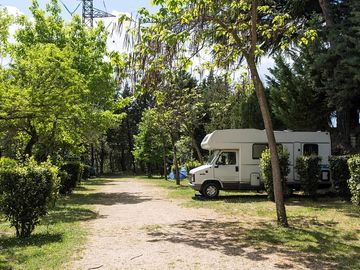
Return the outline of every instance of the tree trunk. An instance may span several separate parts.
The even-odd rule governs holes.
[[[95,172],[97,176],[100,174],[99,171],[99,166],[100,168],[99,163],[99,157],[98,153],[94,153],[95,168]]]
[[[30,139],[27,144],[24,151],[25,155],[31,157],[32,155],[32,151],[33,147],[38,141],[38,135],[34,126],[30,125],[30,130],[28,132],[29,136],[30,134]]]
[[[95,167],[95,152],[94,145],[92,142],[91,145],[91,166],[93,170]]]
[[[350,145],[350,134],[349,115],[349,111],[346,109],[342,109],[337,112],[337,129],[338,129],[341,140],[347,147]]]
[[[321,6],[322,11],[326,24],[326,25],[328,28],[332,28],[334,24],[333,14],[331,10],[330,5],[328,1],[329,0],[319,0],[320,8]]]
[[[272,122],[266,98],[264,88],[257,69],[255,59],[255,51],[257,44],[257,0],[253,0],[251,10],[251,46],[249,54],[245,55],[247,63],[250,69],[252,79],[262,115],[269,145],[271,157],[272,170],[274,190],[274,196],[276,205],[277,219],[279,225],[286,227],[288,227],[286,212],[284,201],[281,179],[281,174],[279,160]]]
[[[115,171],[114,167],[113,154],[113,150],[110,150],[109,157],[109,165],[111,173],[114,173]]]
[[[106,154],[106,152],[104,148],[104,144],[102,141],[100,148],[100,173],[101,175],[104,174],[104,165]]]
[[[173,163],[175,167],[175,172],[176,184],[179,185],[180,185],[180,181],[179,168],[177,157],[177,153],[176,142],[173,134],[170,134],[171,138],[171,140],[173,151]]]
[[[122,171],[126,172],[127,170],[126,161],[125,150],[123,147],[121,150],[121,165]]]
[[[257,96],[260,108],[262,115],[270,149],[272,169],[275,204],[276,202],[277,219],[278,223],[282,226],[287,227],[288,225],[285,207],[282,187],[280,167],[279,160],[275,138],[271,119],[270,114],[267,103],[263,85],[259,76],[256,66],[255,61],[248,60],[248,64],[250,68],[252,79],[254,83]]]
[[[204,163],[203,157],[201,153],[201,151],[198,145],[193,133],[191,133],[191,135],[189,136],[191,136],[193,148],[195,149],[198,157],[199,162],[202,164]]]
[[[131,127],[128,118],[126,118],[127,132],[128,145],[129,153],[131,158],[131,162],[134,175],[135,173],[136,175],[136,167],[135,160],[134,156],[132,152],[134,146],[133,143],[133,137],[130,129]]]
[[[166,157],[167,159],[166,154],[166,144],[164,139],[163,144],[163,167],[164,179],[167,180],[167,162]]]

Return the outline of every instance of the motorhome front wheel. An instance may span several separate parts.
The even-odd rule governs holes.
[[[210,182],[205,184],[202,190],[203,195],[204,195],[208,198],[216,198],[218,196],[219,192],[219,187],[217,183],[214,183]]]

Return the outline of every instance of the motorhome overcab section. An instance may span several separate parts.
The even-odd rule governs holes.
[[[229,129],[227,130],[215,130],[213,133],[206,135],[201,144],[202,148],[212,152],[212,158],[210,158],[208,164],[192,169],[189,174],[189,185],[202,194],[210,198],[217,197],[220,189],[227,190],[260,190],[264,189],[264,185],[260,175],[259,162],[263,150],[268,147],[265,130],[247,129]],[[322,173],[318,183],[321,188],[329,188],[333,185],[330,180],[329,165],[328,158],[331,153],[331,147],[330,134],[327,132],[304,132],[282,131],[274,131],[277,144],[283,145],[289,153],[290,172],[287,176],[287,184],[291,190],[298,190],[300,187],[300,180],[295,170],[296,159],[301,155],[306,155],[315,154],[321,157],[321,163]]]

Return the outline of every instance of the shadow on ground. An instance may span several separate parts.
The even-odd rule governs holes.
[[[261,261],[266,260],[273,254],[278,254],[285,258],[286,263],[281,263],[276,265],[277,268],[289,268],[301,265],[311,269],[354,269],[354,264],[359,263],[358,255],[360,252],[360,248],[348,242],[345,236],[341,235],[339,231],[335,229],[335,224],[312,224],[312,229],[304,229],[300,223],[298,227],[288,228],[280,228],[269,222],[259,221],[251,224],[229,221],[203,220],[188,220],[170,225],[157,231],[148,233],[151,237],[150,242],[159,242],[164,241],[184,244],[198,248],[217,251],[229,256],[244,256],[250,260]],[[303,224],[312,223],[305,217],[301,217]],[[327,226],[326,233],[320,231],[322,226]],[[313,229],[317,225],[319,229]]]
[[[81,194],[82,193],[73,194],[69,199],[69,203],[74,204],[82,204],[80,205],[87,204],[107,205],[124,204],[137,204],[152,200],[152,197],[144,196],[140,193],[131,193],[125,192],[115,193],[93,192],[95,193]]]
[[[215,199],[209,199],[201,195],[196,195],[192,197],[193,200],[206,201],[222,201],[228,203],[243,203],[267,201],[267,195],[265,194],[248,194],[244,195],[242,194],[240,195],[220,195]]]
[[[100,217],[97,213],[88,209],[83,208],[79,207],[72,207],[64,205],[57,205],[47,216],[43,217],[41,224],[50,225],[50,224],[63,223],[69,223],[81,221],[86,221]]]

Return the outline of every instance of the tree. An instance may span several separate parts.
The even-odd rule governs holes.
[[[348,149],[350,149],[350,132],[359,126],[359,116],[358,111],[360,107],[359,76],[359,60],[360,56],[358,46],[360,38],[359,29],[360,24],[359,15],[360,7],[358,1],[350,0],[339,1],[319,0],[323,16],[326,26],[321,28],[322,47],[314,62],[315,68],[318,69],[322,80],[321,90],[326,92],[328,106],[334,109],[336,113],[338,137],[338,142]]]
[[[114,171],[127,171],[132,167],[133,172],[136,172],[135,160],[132,152],[134,149],[134,136],[140,132],[138,127],[143,114],[146,109],[153,107],[153,97],[147,94],[135,97],[131,90],[129,85],[125,84],[123,88],[119,90],[121,97],[125,99],[128,98],[131,100],[128,105],[120,110],[119,113],[126,112],[126,117],[114,128],[107,131],[107,142],[111,150],[109,154],[110,160],[110,168]]]
[[[0,94],[2,102],[0,106],[1,110],[0,119],[3,127],[15,129],[28,137],[24,151],[24,155],[32,156],[34,145],[40,141],[45,144],[51,138],[51,143],[46,147],[49,152],[43,154],[51,154],[53,145],[52,143],[66,139],[71,143],[78,144],[75,134],[71,136],[71,127],[77,126],[77,121],[82,120],[77,118],[85,108],[79,101],[82,96],[86,94],[86,90],[83,86],[83,79],[71,66],[72,62],[69,56],[70,52],[63,52],[52,44],[44,45],[39,44],[24,51],[21,59],[16,59],[10,70],[5,70],[8,78],[1,82],[10,85],[9,89],[1,87]]]
[[[272,76],[267,77],[271,99],[271,104],[272,110],[276,117],[282,121],[287,129],[312,131],[329,129],[330,113],[329,109],[325,100],[325,93],[318,88],[319,84],[319,76],[313,65],[315,58],[313,46],[317,46],[314,44],[310,47],[303,47],[299,53],[294,53],[291,55],[292,65],[287,63],[283,56],[279,55],[275,58],[275,67],[270,70]]]
[[[194,130],[198,124],[199,110],[201,104],[199,101],[199,97],[195,90],[196,84],[196,80],[187,73],[181,70],[172,76],[168,76],[166,80],[159,89],[154,92],[156,99],[156,103],[155,107],[158,112],[162,116],[159,120],[162,125],[169,134],[173,155],[173,164],[175,168],[176,185],[180,185],[179,164],[176,142],[180,139],[183,129],[187,135],[192,138],[193,147],[198,147],[194,135]],[[197,151],[198,155],[201,155],[199,148]]]
[[[6,9],[2,8],[0,8],[0,57],[2,60],[2,57],[6,56],[8,52],[8,48],[9,32],[9,27],[12,23],[14,19],[13,17],[8,14]],[[3,63],[1,62],[0,62],[1,65]]]
[[[142,119],[139,125],[139,133],[134,136],[135,140],[135,144],[133,153],[136,161],[140,163],[145,163],[147,170],[148,176],[151,176],[155,168],[162,164],[164,169],[164,174],[167,175],[166,169],[167,165],[166,162],[168,154],[169,137],[168,132],[164,127],[159,121],[163,117],[154,109],[149,109],[144,111]]]
[[[279,224],[287,227],[287,221],[282,192],[280,176],[279,162],[276,149],[276,144],[264,89],[256,65],[257,60],[267,45],[272,44],[277,40],[280,45],[285,46],[289,38],[297,29],[289,19],[289,15],[279,12],[261,0],[260,5],[257,0],[249,1],[172,1],[157,0],[152,3],[162,6],[157,14],[149,16],[144,10],[142,13],[146,26],[141,28],[142,38],[137,53],[138,59],[142,59],[143,65],[149,62],[146,74],[141,78],[143,83],[157,84],[165,67],[185,66],[189,64],[188,54],[181,54],[187,47],[195,48],[195,55],[205,44],[213,50],[215,66],[228,68],[232,64],[245,59],[250,70],[252,80],[258,100],[268,138],[272,158],[275,196]],[[314,38],[314,32],[307,32],[305,37]],[[149,27],[148,22],[157,23]]]
[[[26,144],[21,155],[33,155],[35,150],[35,156],[39,159],[45,159],[47,155],[51,156],[73,154],[77,155],[85,150],[84,144],[95,141],[102,136],[107,129],[120,121],[124,114],[113,114],[115,110],[121,108],[126,104],[126,100],[114,100],[115,94],[115,84],[110,63],[103,59],[107,55],[106,46],[107,34],[104,25],[100,23],[96,28],[87,30],[79,17],[75,16],[70,23],[66,24],[60,15],[60,8],[56,0],[52,0],[47,6],[45,11],[40,9],[38,4],[35,0],[30,8],[34,18],[34,22],[21,15],[17,22],[21,26],[15,36],[15,41],[7,47],[13,62],[9,68],[1,70],[0,95],[4,101],[0,105],[0,129],[4,138],[11,137],[21,145]]]
[[[246,72],[243,73],[238,80],[230,84],[228,80],[229,75],[226,74],[222,76],[214,76],[213,71],[210,71],[209,75],[203,82],[201,86],[204,105],[204,111],[206,112],[204,121],[207,134],[217,129],[255,128],[262,129],[264,128],[259,107],[253,85],[249,80]]]

